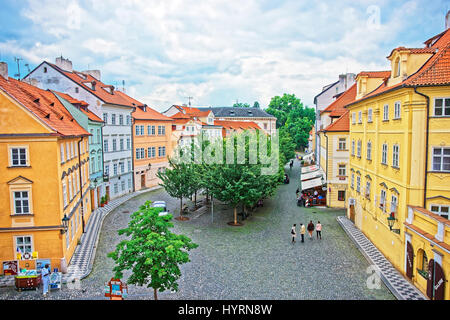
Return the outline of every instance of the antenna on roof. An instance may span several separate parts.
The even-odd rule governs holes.
[[[191,105],[191,99],[193,99],[193,97],[189,96],[185,98],[188,98],[188,104],[190,108]]]
[[[123,93],[125,93],[125,80],[122,80],[122,87],[123,91],[122,89]]]
[[[14,57],[15,62],[17,62],[18,72],[18,73],[13,76],[16,76],[19,81],[20,79],[20,60],[24,60],[21,58]]]

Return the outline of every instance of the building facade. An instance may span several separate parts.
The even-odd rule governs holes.
[[[101,199],[106,193],[106,189],[103,180],[103,162],[104,164],[102,142],[103,120],[90,111],[89,111],[87,102],[77,100],[66,94],[55,92],[55,94],[64,106],[81,126],[88,132],[90,133],[89,139],[90,179],[91,206],[93,210],[99,207],[101,203]]]
[[[346,106],[350,113],[350,139],[352,144],[350,156],[350,194],[348,215],[355,223],[400,272],[404,274],[423,292],[431,299],[450,299],[450,289],[446,281],[450,275],[450,235],[448,225],[448,214],[450,203],[450,29],[426,41],[424,48],[412,48],[398,47],[388,56],[391,66],[390,74],[377,86],[362,78],[357,78],[357,94],[356,101]]]
[[[54,64],[44,61],[23,79],[36,84],[41,88],[53,90],[67,94],[76,99],[86,102],[90,111],[103,120],[104,124],[102,135],[104,183],[106,196],[111,199],[121,196],[134,190],[133,176],[132,118],[131,114],[136,107],[126,94],[116,90],[113,86],[102,83],[100,70],[88,70],[81,72],[73,70],[71,61],[59,56]]]
[[[160,183],[160,179],[157,176],[157,172],[169,167],[168,157],[172,154],[172,145],[171,141],[172,135],[172,119],[163,115],[147,106],[140,104],[133,113],[133,129],[134,161],[135,183],[135,190],[154,187]]]
[[[52,92],[42,90],[23,82],[8,78],[7,73],[0,76],[0,123],[0,193],[4,196],[0,204],[0,261],[19,260],[19,267],[30,269],[36,268],[36,259],[49,259],[52,268],[57,268],[65,272],[82,233],[91,213],[89,187],[89,157],[88,132],[79,125]],[[32,258],[26,256],[30,254]]]

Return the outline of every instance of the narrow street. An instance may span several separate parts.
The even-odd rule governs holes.
[[[182,233],[192,238],[200,246],[191,252],[191,262],[182,266],[182,276],[179,282],[179,291],[175,293],[167,292],[159,293],[159,299],[362,299],[396,299],[382,283],[380,289],[368,289],[366,283],[370,274],[366,272],[369,264],[342,229],[336,220],[337,216],[345,214],[344,210],[328,209],[306,208],[296,206],[295,193],[300,177],[299,161],[295,161],[293,170],[285,169],[290,176],[290,184],[280,186],[276,195],[271,199],[264,201],[264,206],[256,210],[252,216],[245,220],[243,227],[231,227],[226,224],[232,217],[232,209],[218,203],[214,204],[214,222],[209,211],[198,217],[186,222],[173,220],[175,233]],[[107,216],[103,224],[92,273],[80,283],[82,290],[69,290],[64,286],[61,292],[52,291],[47,299],[103,299],[103,284],[112,277],[113,261],[106,256],[120,240],[116,232],[127,225],[131,213],[145,200],[165,200],[168,204],[168,210],[178,215],[178,200],[170,198],[164,190],[160,189],[138,196],[121,205]],[[298,236],[296,244],[291,244],[290,230],[293,223],[306,224],[311,220],[316,224],[318,220],[323,224],[322,240],[309,240],[306,234],[305,243],[300,243]],[[42,299],[41,292],[17,292],[12,288],[0,288],[0,299]],[[129,299],[153,299],[153,289],[129,286]]]

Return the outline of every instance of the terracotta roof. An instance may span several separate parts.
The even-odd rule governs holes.
[[[446,225],[450,226],[450,221],[447,219],[426,209],[421,207],[415,206],[408,206],[411,208],[422,213],[422,214],[427,215],[436,220]]]
[[[343,115],[328,126],[322,131],[326,132],[348,132],[349,130],[350,117],[349,116],[350,111],[346,111]]]
[[[43,90],[24,82],[16,80],[12,78],[6,79],[0,76],[0,88],[20,103],[31,112],[39,119],[49,126],[57,135],[66,136],[78,136],[91,135],[81,127],[54,94],[50,91]]]
[[[75,70],[71,72],[64,70],[53,64],[46,61],[46,63],[54,68],[58,71],[63,74],[94,95],[104,102],[106,103],[127,106],[131,107],[135,107],[138,105],[142,105],[142,103],[119,91],[113,91],[113,94],[111,94],[109,89],[114,87],[106,84],[88,74],[76,71]],[[91,89],[91,87],[87,84],[95,82],[95,90]]]
[[[390,54],[387,58],[390,58],[395,51],[408,51],[413,54],[432,54],[436,52],[436,48],[427,48],[429,47],[421,48],[413,48],[399,47],[394,49],[393,49]]]
[[[402,82],[392,86],[387,86],[387,81],[385,81],[376,89],[367,95],[358,100],[348,105],[350,105],[370,98],[386,92],[406,87],[424,86],[443,85],[450,85],[450,29],[447,30],[425,42],[426,44],[431,46],[424,49],[432,48],[436,51],[418,71],[410,76]]]
[[[214,120],[214,125],[222,126],[223,128],[228,129],[234,129],[236,130],[240,129],[244,130],[251,129],[257,129],[257,130],[261,129],[255,122],[249,121],[234,121],[218,120]]]
[[[346,105],[354,101],[356,96],[357,88],[356,90],[357,87],[356,82],[337,99],[321,112],[321,114],[326,112],[330,112],[330,117],[339,117],[343,115],[347,110],[345,108]]]
[[[64,99],[71,104],[76,105],[74,106],[79,106],[78,110],[79,110],[87,116],[89,120],[96,122],[104,122],[102,119],[88,109],[87,106],[90,105],[86,102],[81,100],[78,100],[74,98],[67,94],[55,91],[51,91],[56,94],[60,97]]]
[[[370,78],[385,78],[390,77],[391,73],[391,71],[387,70],[389,71],[363,71],[358,74],[357,77],[360,76],[367,76]]]
[[[173,115],[169,117],[171,118],[176,119],[190,119],[191,117],[181,112],[179,112]]]
[[[197,108],[193,107],[189,107],[185,106],[174,105],[176,108],[180,110],[180,114],[182,109],[183,111],[184,109],[185,115],[192,117],[207,117],[211,111],[209,110],[201,110]]]
[[[140,106],[136,108],[134,112],[132,112],[132,117],[137,120],[150,120],[169,121],[173,121],[173,119],[166,116],[147,106]],[[145,111],[143,110],[145,107]]]
[[[406,222],[404,222],[404,225],[415,231],[423,236],[429,240],[437,244],[447,250],[450,251],[450,245],[446,243],[435,238],[434,235],[430,234],[414,225]]]

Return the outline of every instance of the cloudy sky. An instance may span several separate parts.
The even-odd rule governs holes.
[[[147,1],[131,0],[32,0],[28,1],[0,0],[0,60],[8,62],[10,77],[18,71],[13,57],[21,57],[21,77],[27,73],[26,63],[31,70],[44,60],[52,62],[61,54],[73,61],[74,70],[101,69],[103,81],[121,88],[124,79],[127,93],[158,110],[164,110],[172,104],[188,103],[187,96],[193,96],[192,105],[231,106],[235,101],[251,103],[257,101],[266,108],[272,96],[293,93],[307,105],[312,106],[314,97],[324,85],[336,81],[340,73],[388,69],[387,56],[393,48],[400,46],[422,47],[425,40],[443,31],[445,13],[450,7],[446,1],[426,0],[400,1],[331,1],[217,0],[200,1],[182,0]]]

